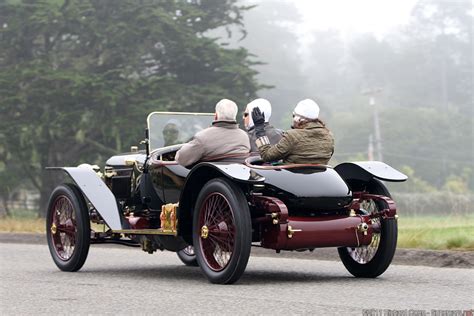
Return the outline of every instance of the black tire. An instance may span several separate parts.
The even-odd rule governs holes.
[[[206,183],[200,192],[195,205],[193,217],[193,243],[197,261],[203,273],[211,283],[224,284],[230,284],[236,282],[244,272],[247,265],[251,249],[251,220],[247,201],[241,189],[227,179],[216,178]]]
[[[195,253],[194,252],[194,247],[192,246],[187,246],[187,247],[177,252],[178,258],[187,266],[192,266],[196,267],[199,265],[198,264]]]
[[[373,237],[373,244],[375,240],[374,238],[379,238],[378,242],[378,246],[372,258],[366,262],[357,262],[353,256],[356,251],[362,251],[364,246],[355,248],[345,247],[338,248],[339,255],[344,265],[349,272],[356,277],[367,278],[374,278],[384,273],[391,263],[396,250],[398,233],[397,219],[380,219],[381,230],[380,235]],[[369,184],[367,187],[367,191],[373,194],[383,195],[391,198],[390,194],[381,181],[374,179]],[[383,208],[383,203],[376,201],[372,201],[373,205],[379,209]]]
[[[87,205],[81,192],[75,185],[69,184],[63,184],[55,188],[50,197],[48,205],[46,220],[46,232],[49,249],[53,260],[60,270],[70,272],[78,271],[84,264],[88,254],[90,243],[90,220]]]

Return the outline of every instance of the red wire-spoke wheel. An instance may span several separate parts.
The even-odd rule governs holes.
[[[371,244],[367,246],[355,247],[344,247],[338,248],[339,255],[344,265],[350,273],[357,277],[373,278],[382,274],[389,266],[393,258],[396,249],[398,233],[397,219],[387,219],[375,218],[371,221],[377,229],[373,234]],[[361,209],[367,214],[374,214],[384,209],[384,205],[382,201],[374,200],[366,200],[361,203]],[[384,185],[379,180],[372,180],[366,188],[369,193],[390,197],[390,194]]]
[[[208,266],[214,271],[222,271],[227,265],[231,258],[234,249],[235,235],[235,228],[233,211],[225,197],[220,193],[211,193],[206,198],[201,207],[199,219],[199,225],[201,228],[201,250]]]
[[[90,226],[88,210],[81,192],[75,185],[69,184],[64,184],[57,187],[51,195],[47,211],[46,226],[47,240],[51,255],[58,268],[64,271],[76,271],[80,269],[84,263],[87,257],[90,243]]]
[[[51,234],[52,242],[57,255],[61,260],[66,261],[70,259],[74,251],[76,236],[77,233],[76,228],[76,223],[75,212],[72,203],[66,195],[59,195],[53,203],[52,213]]]
[[[203,188],[198,196],[194,212],[193,229],[193,240],[197,261],[203,272],[210,282],[224,284],[232,283],[238,280],[245,270],[249,258],[251,245],[251,221],[247,201],[240,188],[228,180],[217,178],[209,181]]]

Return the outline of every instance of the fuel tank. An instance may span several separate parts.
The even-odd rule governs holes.
[[[357,247],[370,244],[372,240],[372,236],[374,232],[374,228],[368,216],[356,216],[352,217],[346,216],[326,216],[317,218],[313,217],[309,218],[301,217],[289,217],[287,223],[275,225],[271,224],[265,225],[262,230],[261,241],[263,247],[278,250],[291,250],[310,249],[326,247]]]
[[[265,186],[263,194],[267,196],[273,196],[279,199],[285,203],[290,213],[296,214],[306,214],[314,212],[341,210],[352,201],[352,194],[349,188],[345,182],[336,171],[329,167],[308,166],[283,169],[255,169],[256,172],[265,178]]]

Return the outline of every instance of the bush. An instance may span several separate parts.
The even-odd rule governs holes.
[[[456,215],[467,215],[472,214],[472,206],[474,202],[474,194],[459,194],[443,191],[437,191],[439,192],[423,193],[393,193],[392,195],[397,205],[397,211],[401,214],[413,216],[422,215],[438,215],[436,214],[445,215],[449,214]]]

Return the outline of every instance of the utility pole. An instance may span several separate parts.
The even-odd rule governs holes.
[[[382,146],[382,139],[379,120],[379,115],[378,110],[375,99],[375,95],[381,92],[383,90],[379,88],[377,89],[373,89],[367,90],[362,92],[363,95],[365,95],[369,96],[369,103],[371,106],[373,110],[374,128],[375,144],[377,153],[377,160],[379,161],[383,161]],[[370,137],[369,142],[373,141]],[[370,143],[369,146],[371,146]]]
[[[375,101],[375,97],[371,95],[370,100],[370,105],[373,106],[374,122],[375,141],[376,145],[377,153],[377,158],[379,161],[383,161],[382,146],[382,139],[380,131],[379,116],[377,107]]]
[[[369,137],[368,154],[368,159],[369,161],[373,161],[374,159],[374,153],[373,138],[373,134],[370,134]]]

